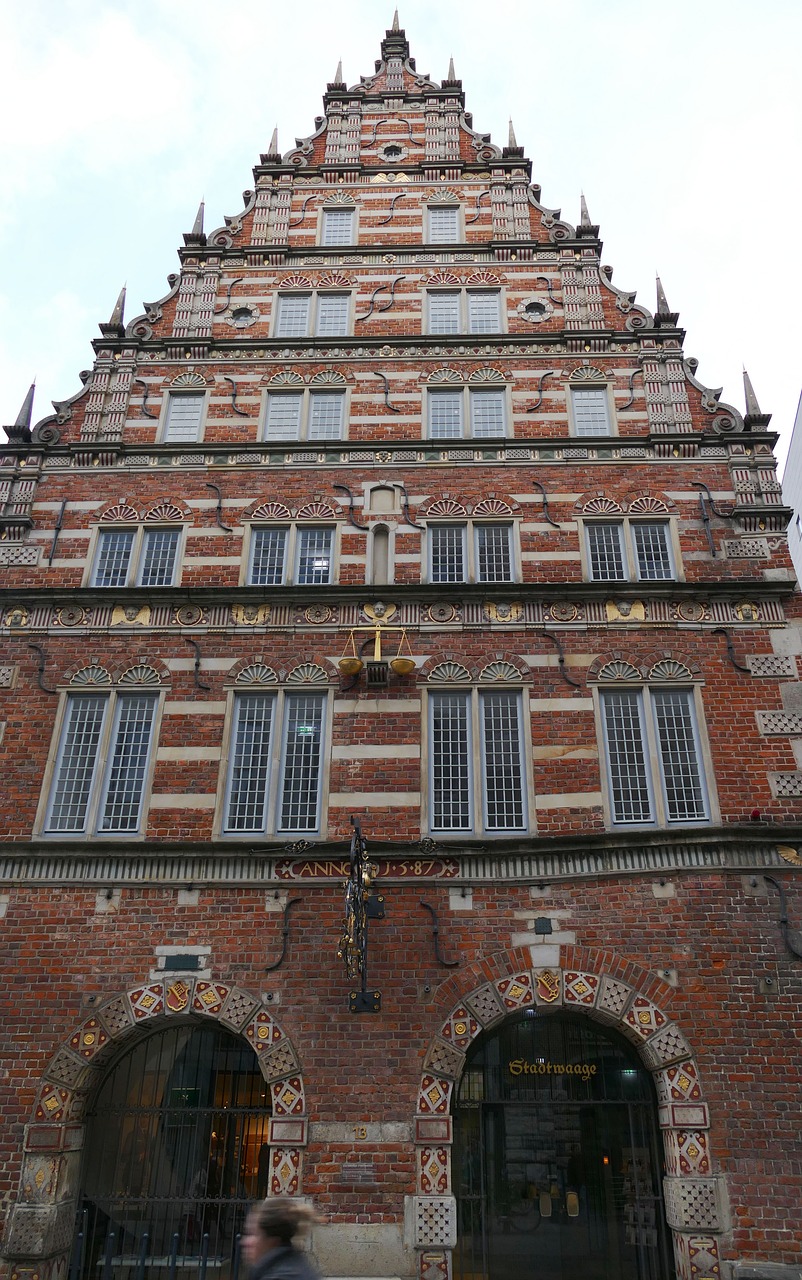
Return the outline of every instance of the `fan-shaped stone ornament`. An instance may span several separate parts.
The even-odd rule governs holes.
[[[462,683],[470,681],[471,675],[467,668],[455,661],[446,661],[434,667],[428,677],[429,682],[448,683]]]
[[[276,672],[264,663],[253,663],[241,670],[236,678],[236,685],[254,685],[275,684],[279,681]]]
[[[161,678],[158,672],[152,667],[142,662],[127,669],[121,676],[119,681],[120,685],[129,685],[152,686],[161,684]]]
[[[139,516],[137,510],[128,504],[122,503],[118,503],[104,511],[100,518],[101,522],[107,523],[114,522],[138,522]]]
[[[321,684],[329,682],[328,674],[319,664],[311,663],[304,663],[292,669],[287,676],[287,684]]]
[[[145,522],[180,521],[184,519],[184,514],[179,507],[174,504],[164,502],[157,505],[149,510],[145,516]]]
[[[669,511],[666,503],[650,495],[646,495],[635,499],[629,504],[629,512],[632,514],[665,514]]]
[[[649,678],[653,680],[680,680],[685,681],[693,678],[691,670],[683,663],[674,659],[664,659],[654,664],[650,669]]]
[[[598,681],[633,681],[641,679],[641,673],[637,667],[623,659],[617,659],[602,666],[597,675]]]
[[[612,499],[605,497],[597,497],[588,501],[583,508],[583,514],[608,515],[621,514],[622,510],[621,506]]]
[[[284,504],[277,502],[269,502],[262,504],[255,508],[252,514],[251,519],[255,521],[260,520],[289,520],[291,516],[290,510]]]
[[[70,684],[74,686],[90,686],[107,685],[111,683],[111,678],[109,672],[103,667],[99,665],[94,664],[83,667],[72,676]]]
[[[480,680],[487,682],[498,682],[513,681],[520,682],[522,673],[511,663],[500,659],[486,665],[480,673]]]

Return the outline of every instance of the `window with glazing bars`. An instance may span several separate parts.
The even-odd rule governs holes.
[[[468,333],[499,333],[501,328],[500,293],[496,290],[469,290],[466,294],[459,290],[431,290],[428,295],[428,332],[433,335]]]
[[[497,438],[506,436],[506,420],[505,393],[502,389],[484,390],[433,390],[428,393],[428,418],[429,436],[433,439],[457,439],[465,436],[465,395],[468,395],[470,435],[477,439]]]
[[[225,806],[224,829],[227,833],[262,833],[270,829],[281,831],[318,831],[320,824],[325,694],[279,693],[238,694],[234,701]],[[280,742],[276,740],[278,708],[281,704],[283,717]],[[270,806],[274,806],[275,818],[271,821]]]
[[[121,587],[133,584],[147,586],[173,586],[181,535],[181,529],[146,528],[137,530],[123,529],[101,529],[98,534],[90,585],[98,587]]]
[[[469,581],[490,582],[510,582],[514,578],[511,540],[512,530],[511,525],[493,524],[478,524],[472,527],[470,540],[467,526],[450,524],[431,524],[429,528],[429,582],[454,583]]]
[[[433,831],[469,832],[480,829],[489,832],[525,830],[527,823],[527,806],[522,731],[521,695],[513,690],[433,692],[429,697],[430,826]],[[479,745],[477,779],[473,745],[476,739]]]
[[[344,392],[282,392],[268,395],[264,434],[265,440],[334,440],[342,438],[344,419]]]
[[[353,223],[354,219],[354,210],[346,208],[344,209],[331,209],[323,211],[322,236],[322,244],[326,246],[349,245],[354,243]]]
[[[317,296],[316,336],[331,337],[344,336],[348,334],[348,327],[350,303],[350,296],[346,294],[328,294],[324,293]]]
[[[294,564],[294,582],[305,585],[328,585],[332,577],[334,528],[318,527],[254,526],[251,531],[247,580],[249,584],[266,586],[281,585],[287,581],[288,563]]]
[[[603,690],[600,697],[604,730],[607,774],[613,823],[623,825],[697,823],[709,820],[709,811],[692,689]]]
[[[139,832],[150,749],[157,705],[156,695],[132,692],[123,694],[72,694],[67,697],[45,823],[47,832],[70,834],[106,833],[133,834]]]
[[[587,389],[571,388],[571,396],[575,435],[580,436],[595,436],[611,434],[611,428],[607,390],[603,388],[593,388]]]
[[[620,581],[633,580],[646,581],[669,580],[675,577],[671,552],[669,525],[667,521],[588,521],[585,526],[590,579],[600,581]]]
[[[197,441],[200,435],[205,393],[193,393],[169,394],[163,439],[168,443],[187,443]]]
[[[319,585],[328,584],[331,580],[333,535],[334,529],[322,527],[304,527],[297,530],[297,562],[296,583],[303,585]]]
[[[459,206],[434,206],[428,208],[428,238],[431,243],[456,243],[459,239]]]
[[[311,299],[309,294],[279,294],[277,316],[275,330],[275,337],[304,337],[308,336]]]
[[[286,554],[289,529],[281,527],[256,527],[251,530],[251,550],[248,581],[252,585],[281,585],[285,579]]]

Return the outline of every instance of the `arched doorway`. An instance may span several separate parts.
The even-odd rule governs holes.
[[[215,1274],[224,1278],[235,1271],[236,1242],[249,1201],[267,1193],[270,1174],[269,1123],[271,1114],[270,1091],[251,1045],[220,1025],[185,1021],[159,1027],[114,1060],[101,1080],[86,1114],[87,1124],[72,1275],[85,1280],[101,1274],[121,1280],[140,1274],[168,1276],[205,1258]]]
[[[454,1280],[577,1280],[666,1280],[671,1273],[668,1236],[661,1194],[661,1152],[652,1079],[625,1038],[580,1014],[530,1008],[479,1036],[470,1047],[454,1102],[453,1180],[457,1203],[457,1245],[454,1255]]]

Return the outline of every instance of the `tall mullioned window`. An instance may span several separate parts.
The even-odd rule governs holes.
[[[528,808],[522,730],[522,699],[519,691],[502,689],[475,691],[448,690],[430,693],[428,705],[429,729],[429,822],[432,832],[510,832],[526,830]]]
[[[45,822],[46,832],[69,834],[136,834],[140,829],[146,781],[158,701],[156,694],[138,692],[80,693],[67,696]]]
[[[674,579],[675,575],[668,521],[586,521],[585,528],[589,575],[593,581],[653,581]]]
[[[182,534],[181,529],[171,528],[146,527],[134,529],[101,529],[98,533],[90,582],[93,587],[118,588],[132,585],[147,586],[170,586],[174,584]]]
[[[428,391],[428,435],[434,440],[448,440],[465,438],[484,439],[504,437],[507,433],[506,394],[503,388],[484,389],[438,389]]]
[[[251,530],[250,551],[247,580],[250,585],[272,586],[281,585],[291,580],[300,585],[324,585],[332,582],[333,564],[334,528],[323,526],[302,525],[298,526],[256,526]]]
[[[321,825],[322,762],[326,701],[325,694],[264,692],[235,695],[225,803],[224,832],[231,834],[264,833],[269,830],[280,832],[317,832]]]
[[[491,289],[446,290],[439,289],[429,291],[427,325],[429,335],[498,333],[502,332],[501,307],[501,296],[499,290]]]
[[[354,231],[354,223],[355,209],[346,207],[335,209],[324,209],[322,217],[322,246],[331,246],[350,245],[355,242]]]
[[[460,238],[460,210],[458,205],[446,205],[442,206],[430,206],[427,211],[428,233],[428,238],[431,243],[457,243]]]
[[[162,441],[166,443],[191,443],[200,439],[205,399],[205,393],[184,392],[169,394]]]
[[[487,582],[509,582],[514,580],[512,545],[512,527],[508,524],[483,523],[470,526],[450,523],[429,525],[429,580],[436,583]]]
[[[693,690],[682,688],[626,688],[600,691],[600,699],[605,745],[605,757],[612,820],[615,825],[694,824],[709,821],[710,812]]]

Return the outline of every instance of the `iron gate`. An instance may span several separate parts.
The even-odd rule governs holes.
[[[187,1023],[159,1030],[139,1042],[108,1071],[88,1116],[79,1213],[71,1264],[71,1280],[156,1280],[190,1280],[210,1274],[223,1280],[236,1280],[239,1266],[239,1237],[248,1205],[266,1194],[269,1175],[268,1125],[270,1116],[269,1092],[251,1048],[222,1028]]]
[[[454,1262],[454,1280],[573,1280],[580,1272],[584,1280],[666,1280],[671,1273],[667,1229],[662,1205],[660,1150],[651,1080],[624,1040],[577,1015],[532,1013],[482,1038],[468,1058],[455,1109],[454,1183],[458,1204],[458,1239]]]

